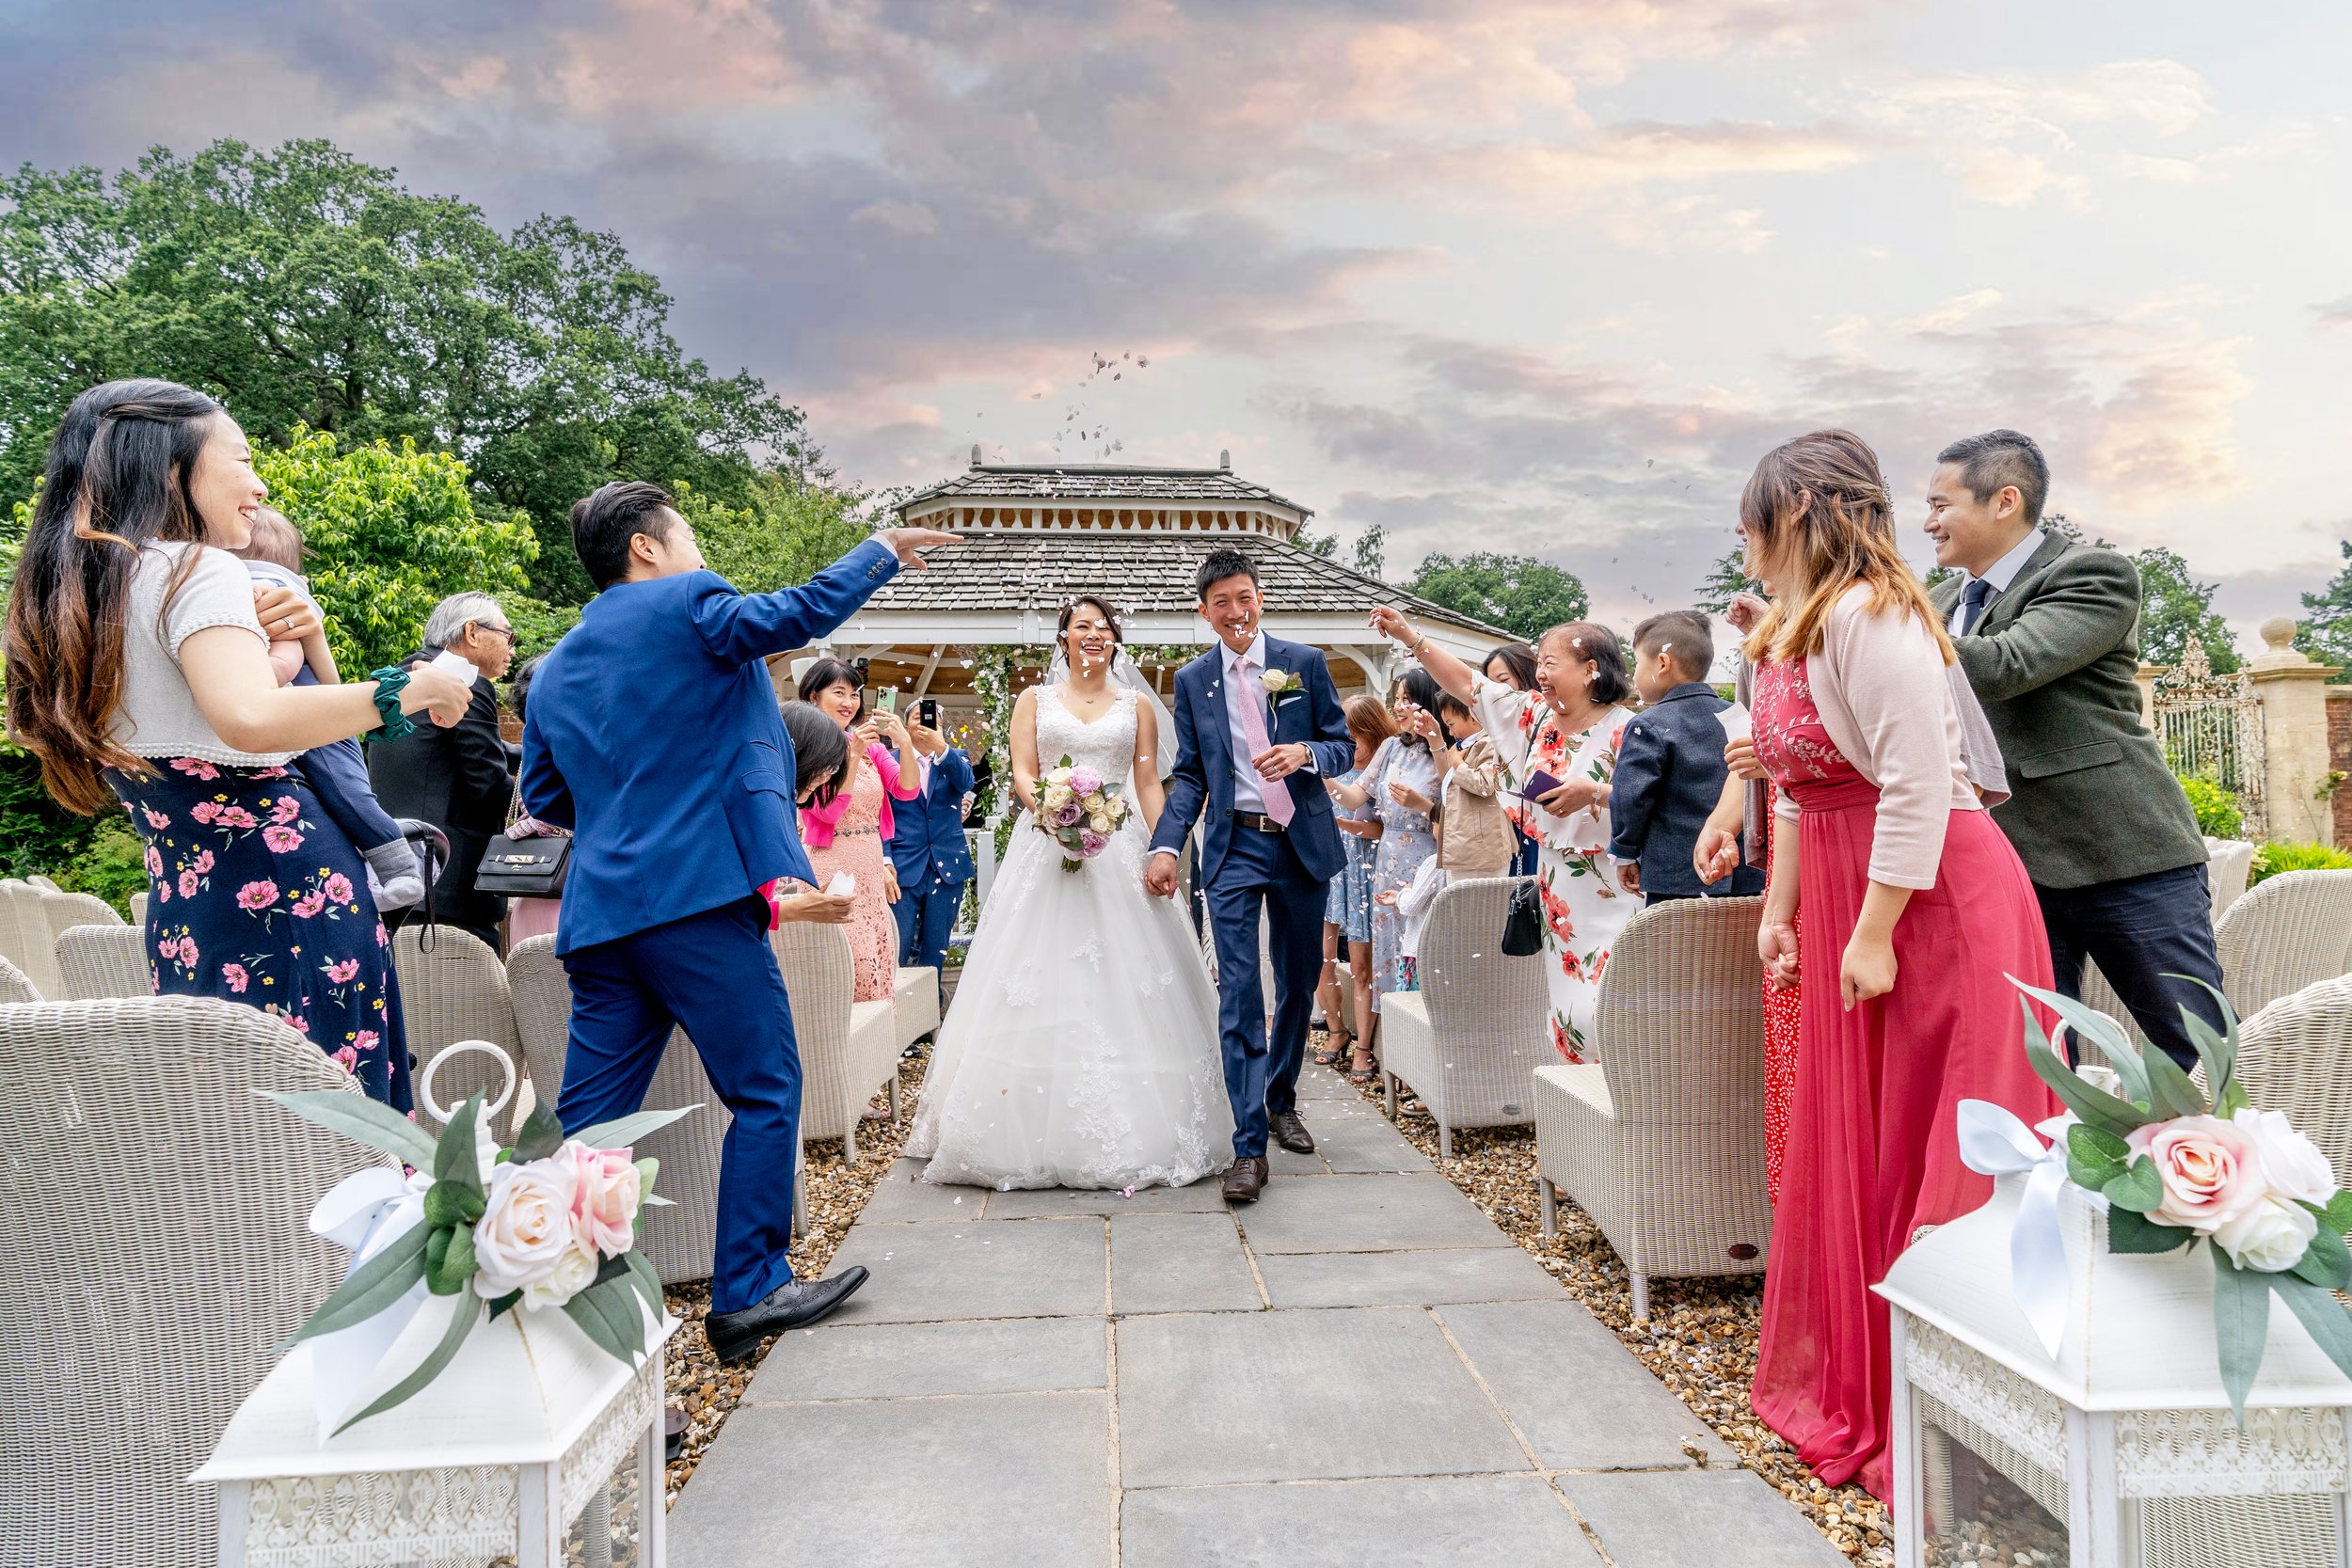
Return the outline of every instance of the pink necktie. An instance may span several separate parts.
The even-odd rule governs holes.
[[[1269,740],[1259,693],[1262,689],[1252,677],[1256,668],[1246,658],[1236,661],[1235,672],[1238,682],[1235,697],[1241,706],[1244,734],[1253,757],[1268,750]],[[1291,823],[1295,805],[1284,780],[1262,780],[1261,788],[1266,816],[1286,828]]]

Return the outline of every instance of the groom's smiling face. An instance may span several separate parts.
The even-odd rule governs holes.
[[[1200,602],[1200,613],[1226,646],[1235,653],[1246,652],[1257,637],[1263,602],[1256,581],[1247,575],[1235,575],[1212,584]]]

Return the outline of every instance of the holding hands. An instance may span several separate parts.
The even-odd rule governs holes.
[[[1177,857],[1173,852],[1162,850],[1153,852],[1148,861],[1144,874],[1144,882],[1147,892],[1156,896],[1173,897],[1177,891]]]

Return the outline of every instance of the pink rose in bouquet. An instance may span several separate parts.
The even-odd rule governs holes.
[[[2148,1215],[2153,1222],[2210,1233],[2255,1207],[2267,1196],[2268,1186],[2252,1136],[2243,1128],[2207,1114],[2145,1125],[2129,1133],[2127,1141],[2135,1157],[2143,1153],[2152,1159],[2163,1189],[2163,1202]]]

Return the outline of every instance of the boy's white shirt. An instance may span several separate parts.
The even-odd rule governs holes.
[[[1428,910],[1436,895],[1447,883],[1448,874],[1438,865],[1437,854],[1432,853],[1418,866],[1412,881],[1398,892],[1395,907],[1404,922],[1400,935],[1399,951],[1406,957],[1417,957],[1418,941],[1426,920]]]

